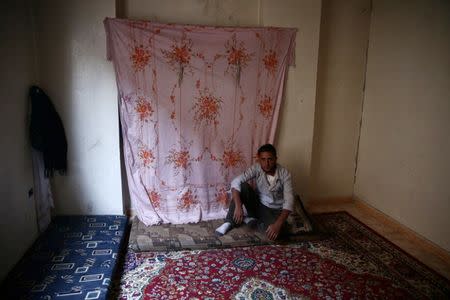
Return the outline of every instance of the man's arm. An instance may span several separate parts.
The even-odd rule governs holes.
[[[283,197],[284,201],[283,208],[282,212],[277,219],[273,224],[269,225],[266,231],[266,234],[270,240],[274,240],[277,238],[282,227],[289,215],[293,211],[294,205],[294,199],[291,175],[288,171],[284,169],[282,177],[283,189]]]
[[[277,238],[282,227],[291,212],[290,210],[283,209],[281,213],[273,224],[269,225],[266,231],[266,233],[267,237],[271,240],[275,240]]]
[[[233,218],[236,223],[239,224],[242,222],[244,215],[242,206],[242,202],[240,198],[240,192],[241,184],[255,177],[257,172],[257,167],[258,166],[254,165],[249,168],[243,173],[232,180],[231,184],[232,200],[234,201],[235,207],[234,214]]]

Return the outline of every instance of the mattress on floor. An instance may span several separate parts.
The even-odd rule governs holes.
[[[95,215],[91,216],[59,216],[54,219],[47,230],[43,233],[9,274],[3,284],[3,295],[7,295],[5,299],[106,299],[118,260],[125,239],[127,220],[126,216],[116,215]]]
[[[300,198],[296,196],[294,212],[290,216],[288,220],[291,234],[276,242],[273,242],[267,239],[265,232],[250,228],[244,225],[233,229],[223,236],[217,236],[214,230],[224,222],[220,220],[203,221],[198,223],[182,224],[177,225],[173,224],[167,224],[147,226],[136,217],[132,221],[128,247],[137,252],[158,251],[197,250],[215,248],[224,248],[263,245],[276,243],[282,244],[322,238],[326,235],[320,228],[315,228],[311,219],[304,208]]]

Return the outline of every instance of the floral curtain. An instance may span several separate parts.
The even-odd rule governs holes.
[[[274,28],[249,28],[190,26],[107,18],[104,22],[107,35],[107,55],[114,65],[119,93],[120,116],[122,128],[125,162],[132,204],[140,220],[147,225],[162,223],[172,223],[176,224],[221,218],[225,216],[229,200],[227,192],[231,179],[240,173],[254,161],[256,150],[262,144],[273,141],[281,102],[287,67],[294,62],[294,54],[296,29]]]

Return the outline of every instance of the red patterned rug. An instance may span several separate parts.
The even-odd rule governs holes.
[[[450,299],[450,282],[401,250],[348,214],[342,213],[319,214],[312,216],[315,222],[330,232],[330,237],[324,240],[303,242],[291,245],[274,245],[224,249],[170,252],[128,252],[120,284],[115,294],[121,299],[381,299]]]

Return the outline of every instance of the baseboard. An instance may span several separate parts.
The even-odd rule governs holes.
[[[353,199],[355,207],[364,211],[372,215],[382,224],[391,228],[405,236],[407,239],[411,240],[411,242],[419,244],[428,251],[446,261],[450,263],[450,253],[438,245],[434,243],[408,227],[400,223],[396,220],[377,209],[372,206],[366,202],[354,196]]]

